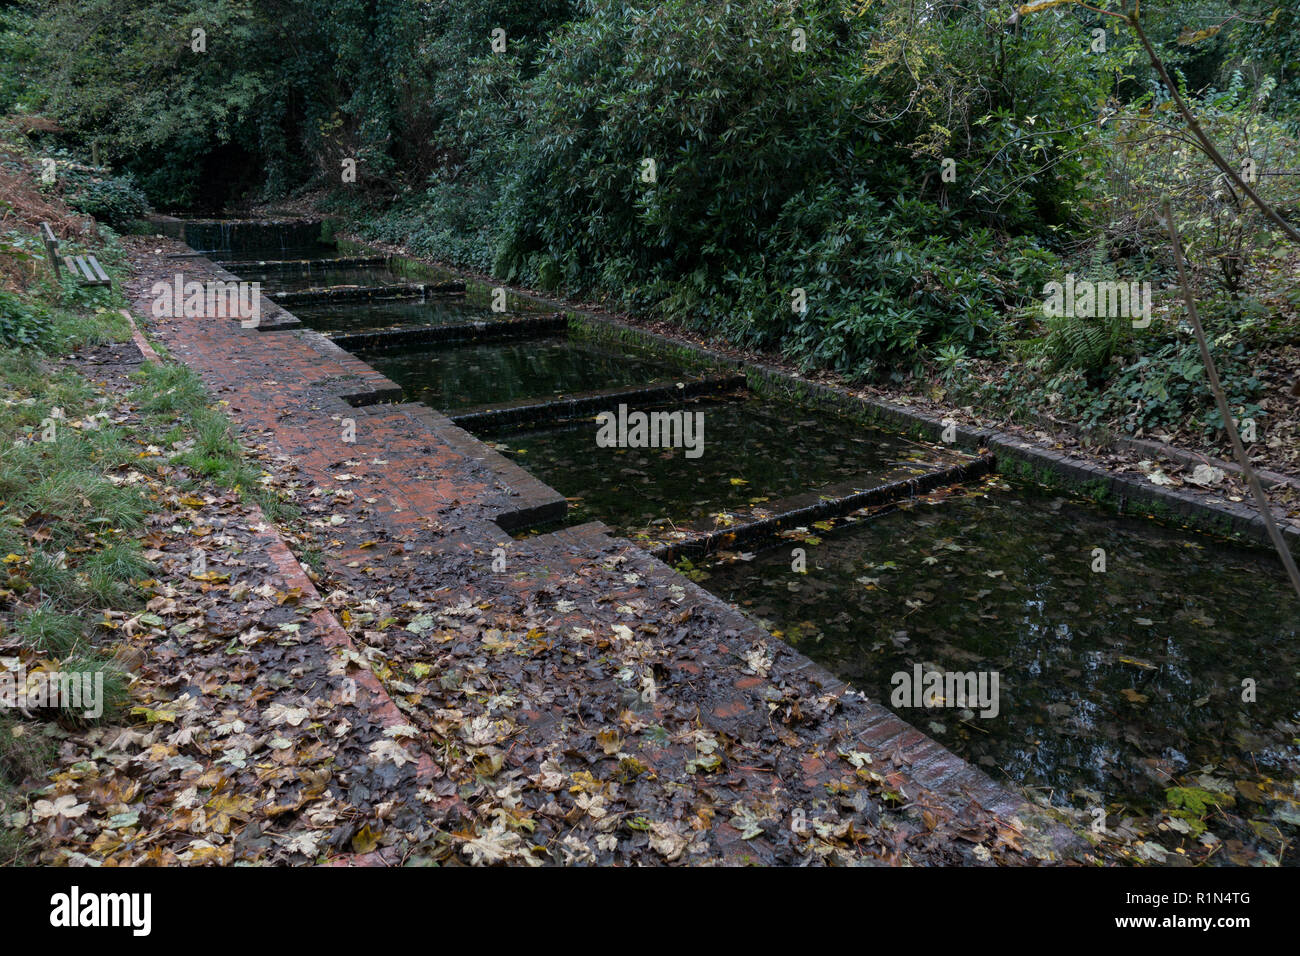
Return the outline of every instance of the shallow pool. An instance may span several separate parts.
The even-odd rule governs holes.
[[[1229,840],[1276,849],[1277,833],[1296,835],[1300,737],[1300,605],[1272,553],[1107,514],[1077,501],[996,480],[978,492],[911,507],[761,552],[750,561],[719,562],[698,574],[704,586],[758,618],[779,636],[993,775],[1035,788],[1051,802],[1083,809],[1102,805],[1113,828],[1127,815],[1155,815],[1168,842],[1200,838],[1200,827],[1219,828]],[[919,669],[924,673],[998,673],[1000,688],[997,716],[980,717],[976,707],[919,706],[903,695]],[[807,573],[792,571],[792,547],[807,550]]]
[[[570,522],[600,519],[621,535],[671,541],[674,530],[688,527],[696,531],[728,527],[771,512],[790,497],[820,490],[843,494],[930,471],[949,460],[947,455],[892,434],[780,403],[749,397],[731,401],[704,400],[679,406],[686,414],[697,415],[703,426],[701,454],[688,458],[684,448],[597,447],[597,422],[497,436],[501,450],[570,499]]]
[[[565,338],[549,337],[517,341],[425,347],[359,350],[357,354],[377,370],[404,388],[409,400],[419,401],[443,411],[526,400],[542,401],[600,389],[667,382],[681,375],[680,370],[667,363],[570,341]]]

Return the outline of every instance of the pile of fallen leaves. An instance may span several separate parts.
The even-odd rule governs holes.
[[[58,766],[46,781],[30,780],[28,807],[10,818],[38,842],[43,862],[110,865],[310,861],[351,851],[360,820],[393,814],[409,758],[373,712],[357,705],[357,688],[347,658],[320,642],[319,603],[289,586],[266,554],[277,538],[258,511],[227,491],[213,488],[170,461],[174,449],[142,446],[136,464],[113,470],[109,479],[143,489],[155,506],[142,542],[155,577],[139,583],[145,600],[143,608],[105,611],[98,626],[103,644],[116,642],[118,660],[130,671],[130,705],[118,722],[57,727]],[[139,411],[122,399],[103,417],[106,424],[127,428],[138,423]]]
[[[423,842],[386,821],[360,849],[380,848],[413,862],[612,864],[745,862],[958,863],[1031,861],[1044,852],[1015,825],[972,811],[960,816],[908,783],[901,755],[833,745],[821,729],[835,725],[845,700],[790,684],[771,694],[769,725],[761,735],[729,733],[702,719],[711,680],[725,691],[737,676],[770,677],[783,646],[756,644],[739,653],[740,668],[683,685],[671,673],[684,654],[708,661],[717,653],[701,645],[700,634],[718,630],[688,603],[684,588],[644,589],[637,551],[549,565],[544,582],[522,573],[513,596],[500,594],[500,577],[484,571],[491,563],[450,543],[423,549],[411,534],[381,543],[368,519],[366,487],[341,495],[289,481],[307,524],[325,531],[321,550],[339,556],[324,567],[325,599],[358,643],[354,659],[378,677],[408,721],[413,740],[437,765],[416,796],[432,820],[448,820]],[[810,788],[800,781],[806,760],[832,767],[831,784]],[[356,461],[338,463],[352,485]],[[366,560],[346,561],[349,540]]]

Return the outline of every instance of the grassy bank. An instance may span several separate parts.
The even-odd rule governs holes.
[[[164,507],[160,488],[196,493],[221,488],[258,502],[269,515],[291,517],[274,492],[261,485],[262,473],[244,457],[231,424],[190,369],[170,361],[141,364],[126,380],[102,381],[86,358],[97,354],[117,363],[138,359],[122,308],[123,253],[112,231],[98,228],[67,245],[95,254],[115,281],[112,289],[85,289],[64,275],[57,280],[33,248],[34,222],[0,233],[0,263],[6,267],[0,297],[0,562],[0,658],[13,683],[22,672],[33,689],[50,673],[102,675],[102,711],[91,721],[106,724],[122,721],[130,705],[131,661],[120,653],[118,634],[123,616],[138,615],[158,584],[141,539],[149,516]],[[61,699],[56,707],[0,708],[0,864],[21,861],[32,851],[21,830],[64,735],[87,724],[86,710]],[[69,213],[56,206],[35,213]]]

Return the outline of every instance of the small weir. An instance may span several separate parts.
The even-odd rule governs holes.
[[[336,337],[358,335],[386,331],[487,325],[537,317],[519,313],[492,313],[486,308],[468,303],[463,296],[451,294],[423,299],[371,300],[352,302],[327,301],[315,304],[294,304],[293,312],[306,326]],[[398,340],[391,338],[373,340],[357,339],[347,348],[383,347],[387,340],[397,344]],[[556,332],[568,324],[563,319],[552,321]]]
[[[309,258],[232,260],[223,262],[223,267],[232,272],[241,273],[293,273],[297,272],[310,273],[333,268],[353,268],[384,267],[389,265],[391,259],[386,256],[359,256],[340,255],[332,257]]]
[[[568,321],[562,314],[542,315],[496,314],[490,319],[474,319],[479,312],[456,300],[443,324],[374,329],[354,332],[336,333],[330,337],[341,347],[355,352],[387,350],[417,346],[422,347],[500,340],[516,340],[559,335],[567,331]]]
[[[322,223],[319,219],[213,218],[195,218],[168,216],[156,216],[149,219],[150,226],[158,232],[186,243],[198,252],[209,254],[215,259],[275,258],[280,259],[325,257],[334,254],[336,248],[323,237]]]
[[[242,281],[258,283],[263,294],[278,307],[291,306],[313,318],[318,316],[322,326],[349,329],[385,327],[403,323],[377,317],[384,305],[399,304],[410,314],[421,311],[416,307],[453,297],[463,298],[465,287],[463,281],[441,278],[432,270],[410,260],[356,252],[350,243],[345,250],[319,239],[321,223],[308,221],[295,224],[267,221],[259,232],[254,221],[218,220],[232,228],[215,232],[216,240],[224,243],[220,252],[211,256]],[[464,321],[459,300],[438,314],[436,309],[425,310],[425,315],[414,321],[418,324],[441,324],[446,321]],[[259,250],[276,250],[276,240],[286,243],[303,235],[316,237],[306,246],[281,245],[277,254],[259,258],[240,257]],[[376,315],[374,324],[360,323],[350,306],[355,303],[371,304]],[[211,240],[210,222],[199,229],[200,235]],[[181,222],[179,228],[188,232],[197,228],[194,222]]]
[[[526,399],[516,402],[498,403],[479,408],[460,411],[452,415],[452,421],[459,426],[480,433],[488,433],[510,428],[537,426],[548,428],[558,424],[581,420],[589,423],[599,414],[621,404],[628,404],[641,409],[663,409],[689,398],[737,391],[745,386],[745,377],[736,375],[701,376],[685,376],[679,381],[655,385],[613,388],[539,401]]]
[[[241,279],[260,282],[263,292],[299,292],[343,286],[363,287],[404,285],[410,282],[409,278],[389,268],[386,264],[338,265],[328,260],[306,260],[305,267],[296,269],[280,267],[244,267],[237,270],[226,264],[227,269],[240,275]]]
[[[269,292],[269,297],[279,304],[287,306],[302,304],[336,303],[356,301],[394,299],[423,301],[432,296],[443,294],[456,294],[464,291],[463,284],[452,282],[410,283],[399,278],[389,284],[349,285],[314,287],[293,290]],[[384,276],[372,276],[372,282],[382,280]]]

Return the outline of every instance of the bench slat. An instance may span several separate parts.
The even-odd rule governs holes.
[[[99,284],[107,285],[112,282],[94,256],[88,256],[87,261]]]

